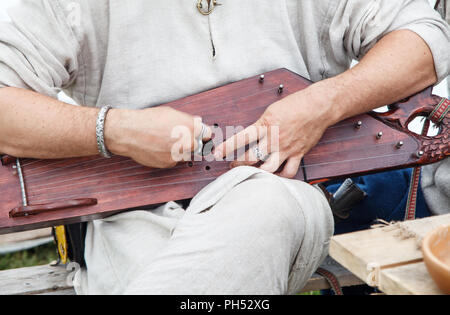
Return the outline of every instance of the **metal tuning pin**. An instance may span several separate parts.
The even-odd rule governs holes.
[[[379,132],[376,137],[378,140],[382,138],[383,136],[383,132]]]
[[[424,152],[422,151],[420,151],[416,153],[416,157],[418,158],[422,158],[424,156]]]
[[[17,176],[18,175],[17,166],[16,165],[12,165],[13,173],[14,176]]]
[[[284,89],[284,85],[282,84],[281,84],[278,89],[278,93],[281,94],[282,94],[282,93]]]
[[[259,82],[262,83],[264,82],[265,76],[263,75],[261,75],[259,79]]]
[[[355,125],[356,130],[357,129],[361,129],[361,128],[363,124],[363,122],[362,121],[358,121]]]
[[[403,141],[399,141],[396,146],[397,149],[399,149],[403,147],[404,143]]]

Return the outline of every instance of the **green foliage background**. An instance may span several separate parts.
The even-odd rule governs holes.
[[[57,259],[56,249],[55,245],[53,243],[41,246],[36,248],[28,250],[10,254],[0,255],[0,270],[4,270],[11,269],[41,265],[49,264],[52,260],[53,261]]]

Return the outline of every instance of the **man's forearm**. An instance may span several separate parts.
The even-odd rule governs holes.
[[[331,107],[330,119],[332,124],[342,120],[395,102],[412,95],[435,83],[437,78],[432,54],[428,46],[421,37],[411,31],[402,30],[390,33],[376,44],[361,61],[358,65],[340,75],[330,79],[322,81],[312,86],[312,93],[319,98],[326,94]]]
[[[59,158],[97,155],[97,149],[95,131],[96,117],[98,113],[98,109],[70,105],[59,101],[27,90],[14,88],[1,88],[0,93],[0,152],[19,157],[46,158]]]
[[[47,159],[76,157],[98,155],[96,132],[96,123],[99,109],[70,105],[42,95],[22,89],[12,88],[1,88],[0,93],[0,153],[21,157]],[[194,149],[195,130],[201,130],[201,126],[194,127],[194,123],[200,124],[193,116],[164,106],[140,110],[113,109],[109,111],[105,124],[104,136],[107,148],[114,154],[130,157],[137,162],[150,167],[167,168],[176,165],[171,149],[176,143],[184,148]],[[174,128],[184,126],[190,133],[190,137],[173,137],[172,132]]]

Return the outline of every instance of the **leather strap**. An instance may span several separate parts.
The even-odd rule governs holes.
[[[323,268],[318,268],[316,272],[318,274],[325,278],[328,283],[335,294],[336,295],[344,295],[340,284],[339,281],[335,275],[331,272]]]
[[[415,220],[416,218],[417,202],[417,198],[420,180],[421,174],[421,167],[415,167],[412,172],[409,191],[408,196],[404,220],[406,221]],[[433,113],[425,121],[422,131],[422,135],[427,135],[429,130],[431,117],[432,117]]]
[[[407,221],[416,219],[417,197],[419,185],[420,181],[421,169],[420,167],[417,167],[413,169],[411,179],[409,192],[407,202],[404,221]]]
[[[440,103],[436,106],[435,110],[431,113],[428,119],[432,121],[433,123],[437,124],[441,123],[446,116],[450,110],[450,100],[443,98]]]
[[[413,169],[411,179],[410,186],[404,220],[413,220],[416,218],[417,198],[418,190],[420,181],[421,171],[421,167],[417,167]],[[441,123],[446,116],[450,110],[450,100],[443,98],[426,120],[422,131],[422,135],[427,135],[430,127],[430,121],[436,124]]]

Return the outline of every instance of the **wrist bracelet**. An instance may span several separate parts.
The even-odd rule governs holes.
[[[101,156],[105,158],[111,158],[112,156],[111,152],[108,151],[105,144],[104,133],[106,116],[108,112],[112,107],[113,106],[105,106],[100,109],[97,120],[96,125],[96,136],[97,140],[98,150]]]

